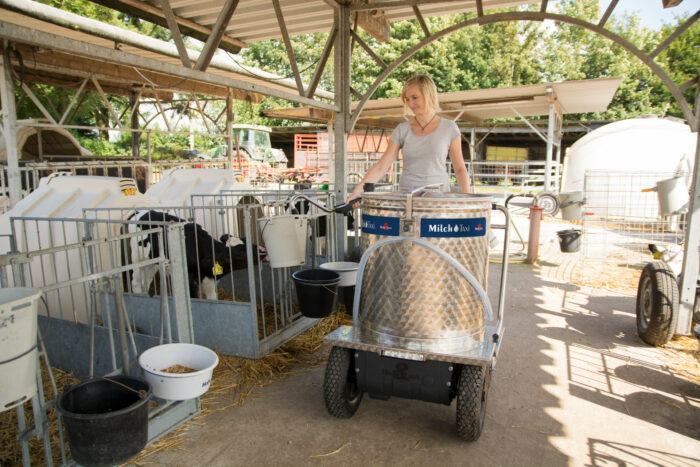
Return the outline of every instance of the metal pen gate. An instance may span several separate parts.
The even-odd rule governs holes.
[[[126,244],[138,234],[123,231],[115,235],[112,230],[120,224],[102,219],[13,218],[10,242],[13,250],[0,256],[0,286],[5,287],[28,287],[39,290],[43,296],[39,326],[39,340],[54,398],[47,401],[41,389],[33,399],[34,425],[26,427],[23,404],[17,407],[22,450],[25,466],[29,461],[28,439],[34,435],[43,439],[47,466],[52,464],[52,449],[48,437],[47,409],[55,404],[58,396],[49,361],[58,367],[83,377],[110,376],[139,372],[136,358],[143,350],[165,342],[192,342],[193,334],[190,308],[185,286],[187,278],[180,269],[166,266],[185,261],[183,225],[171,224],[152,229],[149,233],[167,229],[169,259],[163,256],[130,263],[122,261]],[[170,282],[172,292],[167,300],[162,300],[159,314],[147,329],[137,328],[129,312],[124,292],[124,279],[135,270],[152,265],[159,269],[162,283]],[[178,402],[161,401],[149,411],[148,437],[149,443],[163,436],[200,412],[199,398]],[[60,443],[61,463],[68,464],[62,438]],[[42,387],[42,376],[37,363],[37,387]],[[60,414],[57,421],[62,434]]]

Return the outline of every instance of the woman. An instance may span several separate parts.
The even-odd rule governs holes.
[[[432,184],[442,184],[445,191],[449,191],[450,181],[445,165],[447,156],[450,157],[460,190],[464,193],[472,192],[461,148],[461,132],[452,120],[442,118],[437,114],[440,110],[436,85],[430,76],[422,74],[411,77],[407,80],[402,90],[401,96],[407,111],[414,115],[411,119],[398,125],[392,133],[386,150],[378,162],[370,169],[348,197],[347,201],[360,197],[364,183],[374,183],[384,176],[398,156],[399,149],[403,149],[403,167],[399,189],[404,190],[412,190],[419,187]]]

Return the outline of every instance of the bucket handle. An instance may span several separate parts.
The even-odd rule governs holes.
[[[102,376],[78,376],[79,379],[86,380],[92,380],[101,379],[123,387],[124,388],[136,393],[139,395],[140,399],[144,399],[148,396],[148,392],[145,390],[137,390],[130,387],[126,385],[108,377]]]
[[[6,360],[2,361],[0,361],[0,365],[4,365],[5,364],[10,363],[23,357],[31,352],[36,349],[37,349],[38,345],[36,344],[24,352],[16,356]]]

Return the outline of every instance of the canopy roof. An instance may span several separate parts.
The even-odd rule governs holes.
[[[548,115],[550,103],[554,103],[558,114],[598,112],[606,110],[621,82],[621,78],[602,78],[597,79],[538,84],[504,88],[495,88],[442,93],[439,96],[443,116],[459,121],[478,123],[490,119]],[[360,125],[390,128],[405,120],[403,103],[400,98],[369,100],[361,113],[358,121]],[[288,109],[276,109],[265,111],[265,116],[270,117],[321,123],[325,123],[332,118],[332,114],[326,110],[305,107]]]

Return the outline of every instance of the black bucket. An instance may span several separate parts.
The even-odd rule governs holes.
[[[57,407],[63,419],[72,456],[76,463],[86,466],[105,466],[123,463],[139,453],[148,442],[148,402],[151,396],[151,387],[149,383],[139,378],[124,376],[115,376],[107,378],[91,379],[70,388],[59,397]]]
[[[341,291],[344,306],[348,315],[352,316],[353,312],[353,307],[355,290],[355,286],[350,286],[346,287],[342,287],[338,289]]]
[[[303,316],[314,318],[321,318],[331,315],[336,302],[338,286],[341,276],[332,270],[320,269],[308,269],[296,271],[292,276],[294,280],[300,309]]]
[[[557,231],[557,234],[559,238],[560,248],[561,252],[575,252],[579,251],[581,244],[581,231],[579,230],[572,229],[570,230]]]

